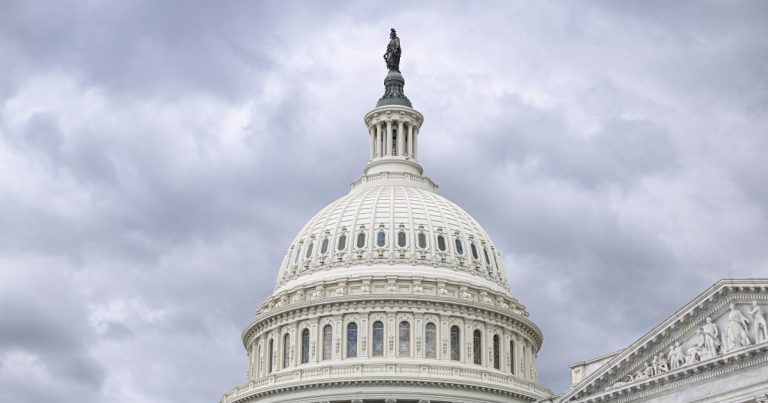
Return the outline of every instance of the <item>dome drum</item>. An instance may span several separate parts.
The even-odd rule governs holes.
[[[228,403],[238,401],[239,396],[252,397],[280,390],[282,396],[299,380],[305,387],[320,388],[327,380],[368,383],[421,381],[435,383],[462,391],[470,379],[485,383],[486,393],[499,398],[477,401],[533,401],[549,392],[535,384],[535,356],[542,343],[541,332],[526,316],[525,308],[516,301],[484,290],[450,282],[393,278],[361,278],[297,290],[293,295],[277,295],[261,308],[256,318],[242,334],[249,356],[249,383],[227,395],[223,401]],[[286,397],[285,401],[298,401],[296,397]]]

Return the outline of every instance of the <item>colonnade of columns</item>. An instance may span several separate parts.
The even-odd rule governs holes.
[[[391,157],[395,156],[400,157],[407,157],[413,159],[417,159],[418,126],[406,121],[392,119],[383,121],[376,122],[369,126],[369,132],[371,140],[370,155],[371,160],[379,158]]]

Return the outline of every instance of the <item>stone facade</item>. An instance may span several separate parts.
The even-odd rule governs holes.
[[[714,402],[753,403],[768,398],[768,326],[766,322],[768,311],[768,279],[721,280],[627,348],[605,357],[572,366],[575,384],[562,397],[550,401],[587,403],[598,402]],[[600,364],[589,366],[593,361]]]

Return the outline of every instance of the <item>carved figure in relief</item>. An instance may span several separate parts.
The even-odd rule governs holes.
[[[625,380],[620,380],[616,382],[612,385],[613,388],[623,386],[628,384],[631,383],[636,380],[632,375],[628,375],[623,379]]]
[[[701,359],[701,355],[704,350],[701,346],[703,345],[703,335],[701,329],[697,329],[697,335],[695,336],[696,344],[692,347],[688,348],[686,356],[685,363],[687,365],[693,364],[699,362]]]
[[[654,375],[654,371],[652,366],[650,362],[645,362],[644,366],[643,370],[642,368],[635,376],[634,379],[636,381],[647,379],[653,376]]]
[[[730,311],[728,314],[728,319],[729,321],[724,335],[726,351],[729,352],[751,345],[751,341],[748,334],[748,326],[749,320],[745,317],[741,311],[737,309],[734,303],[730,303]]]
[[[708,336],[706,336],[702,329],[697,329],[696,335],[694,338],[695,346],[689,349],[689,356],[691,353],[691,351],[695,349],[696,362],[713,358],[717,355],[716,351],[714,352],[707,348],[707,340]]]
[[[661,352],[658,356],[658,362],[657,373],[661,373],[668,372],[669,370],[669,364],[667,359],[663,352]]]
[[[754,321],[754,334],[756,343],[761,343],[768,340],[768,325],[766,322],[762,308],[758,304],[756,300],[752,300],[752,306],[748,313],[753,317]]]
[[[713,358],[717,356],[719,352],[721,345],[719,338],[719,330],[717,326],[710,317],[707,317],[704,324],[702,328],[703,345],[702,346],[706,351],[707,358]]]
[[[668,354],[668,358],[670,365],[671,369],[677,369],[685,364],[685,359],[680,342],[676,342],[673,346],[670,346],[670,350]]]

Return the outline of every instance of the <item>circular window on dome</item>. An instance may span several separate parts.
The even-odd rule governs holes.
[[[423,232],[419,232],[417,236],[417,246],[422,249],[426,248],[427,246],[427,241],[426,236]]]
[[[464,255],[464,251],[462,241],[458,238],[456,238],[455,241],[455,246],[456,252],[460,255]]]
[[[386,244],[386,231],[384,230],[379,230],[377,234],[377,236],[376,243],[378,247],[384,247]]]
[[[320,254],[325,255],[328,251],[329,240],[327,237],[322,240],[322,241],[320,249]]]
[[[445,237],[441,234],[437,236],[437,246],[440,251],[446,251],[447,247],[445,240]]]
[[[357,236],[356,245],[357,248],[364,248],[365,244],[365,239],[366,237],[364,232],[360,232]]]
[[[472,253],[472,257],[477,260],[478,259],[479,259],[478,251],[476,246],[473,241],[470,245],[471,253]]]
[[[345,249],[346,248],[346,244],[347,238],[345,234],[342,234],[338,239],[337,250],[341,251]]]
[[[484,256],[486,264],[490,266],[490,260],[489,255],[487,249],[488,248],[483,248]]]

